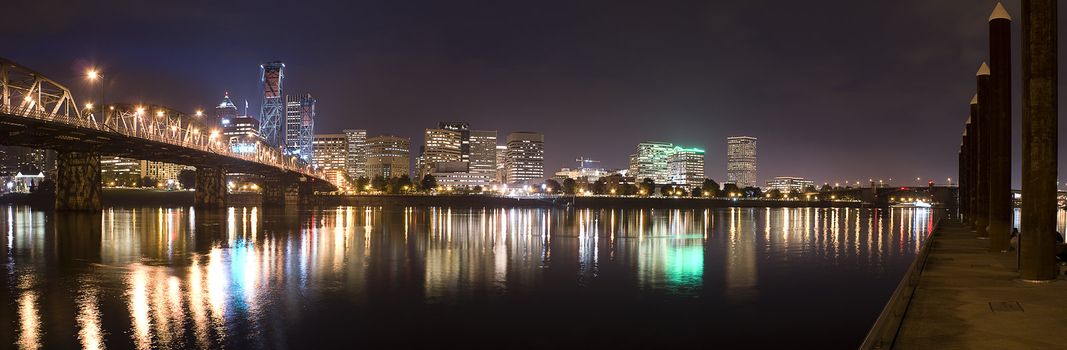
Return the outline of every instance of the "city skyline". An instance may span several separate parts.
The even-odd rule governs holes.
[[[264,8],[225,3],[210,11],[227,15],[228,22],[198,17],[177,32],[167,31],[200,7],[133,3],[126,14],[107,13],[143,30],[122,31],[123,26],[74,26],[62,21],[47,34],[33,32],[13,38],[12,45],[32,49],[10,54],[15,61],[35,62],[35,68],[52,74],[83,96],[94,96],[95,90],[78,79],[84,68],[93,65],[110,74],[108,101],[159,103],[186,111],[214,107],[221,91],[251,102],[254,113],[259,114],[259,64],[275,60],[287,62],[284,92],[315,92],[322,116],[315,128],[330,133],[353,127],[415,139],[422,130],[405,125],[430,125],[440,120],[462,120],[504,133],[537,129],[547,134],[546,169],[565,167],[579,154],[603,161],[605,167],[626,167],[626,149],[643,140],[668,139],[681,144],[706,146],[708,175],[718,180],[725,165],[723,137],[743,133],[763,139],[761,181],[777,174],[802,176],[826,182],[879,178],[912,181],[917,177],[941,182],[953,175],[949,126],[965,119],[967,111],[957,105],[971,96],[974,89],[956,78],[971,74],[985,40],[979,31],[954,29],[985,23],[987,10],[959,1],[908,1],[879,4],[883,11],[865,11],[865,22],[849,33],[835,31],[836,25],[783,14],[836,17],[865,5],[842,2],[817,7],[754,0],[740,5],[681,2],[653,9],[634,4],[614,5],[609,13],[598,14],[594,5],[551,4],[522,16],[505,4],[492,4],[466,28],[454,19],[464,6],[426,3],[421,12],[389,4],[318,6],[322,13],[387,14],[363,20],[340,21],[334,15],[292,16],[293,20],[315,19],[343,27],[339,34],[309,26],[299,34],[253,25]],[[890,37],[879,34],[913,12],[926,13],[925,26],[896,28],[904,34]],[[673,25],[657,19],[636,28],[616,25],[648,11],[674,18]],[[777,28],[805,27],[796,33],[771,29],[756,37],[728,30],[741,24]],[[103,15],[94,7],[74,3],[56,16]],[[586,136],[611,124],[616,137],[589,142]],[[876,48],[865,45],[827,47],[835,43],[857,43],[872,38],[888,41]],[[897,76],[924,76],[931,82],[913,86],[898,82]],[[826,93],[844,94],[834,109],[823,108]],[[59,36],[57,45],[30,46],[45,36]],[[906,52],[904,61],[881,57],[885,50]],[[396,16],[413,19],[419,27],[404,30]],[[577,30],[583,36],[555,41],[558,33]],[[491,25],[502,25],[500,36],[475,29]],[[18,3],[14,9],[46,7],[48,2]],[[840,58],[822,62],[826,50],[838,51]],[[337,54],[315,54],[329,42]],[[262,31],[293,40],[265,40]],[[884,131],[871,134],[868,122],[877,122]],[[770,11],[780,14],[761,19],[750,14]],[[139,38],[160,35],[173,40],[146,41]],[[782,128],[777,118],[790,118],[792,127]],[[133,13],[157,13],[151,19],[134,17]],[[557,14],[551,7],[566,7],[570,15]],[[198,40],[216,32],[221,40]],[[1017,11],[1018,3],[1007,3],[1008,11]],[[724,44],[733,44],[734,50],[717,50]],[[557,23],[561,28],[550,28],[540,22]],[[515,36],[514,46],[500,39]],[[122,43],[141,42],[135,50]],[[16,27],[22,18],[3,24]],[[489,58],[498,64],[478,65]],[[606,28],[623,28],[617,35]],[[930,148],[947,152],[924,152]]]
[[[0,274],[0,343],[23,349],[288,348],[445,348],[481,343],[541,349],[560,343],[579,350],[683,347],[860,349],[921,348],[1041,348],[1067,342],[1056,326],[1067,325],[1066,302],[1056,297],[1067,290],[1067,182],[1059,107],[1060,44],[1067,35],[1058,0],[668,1],[279,1],[79,2],[8,0],[0,8],[11,16],[0,22],[9,49],[0,53],[0,192],[0,247],[8,273]]]

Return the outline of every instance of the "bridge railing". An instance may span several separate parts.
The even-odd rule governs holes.
[[[151,119],[146,117],[146,123],[139,124],[141,127],[126,127],[120,131],[108,125],[100,123],[91,115],[80,118],[49,113],[32,107],[27,108],[0,104],[0,113],[13,115],[45,121],[52,122],[114,134],[125,137],[133,137],[188,148],[219,155],[272,166],[312,177],[326,178],[321,172],[299,164],[293,158],[284,156],[281,151],[272,148],[262,149],[250,154],[234,152],[222,136],[215,132],[201,131],[197,129],[181,128],[153,123]],[[194,134],[198,137],[188,137]]]

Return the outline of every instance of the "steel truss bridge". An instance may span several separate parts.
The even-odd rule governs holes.
[[[57,175],[57,209],[99,210],[99,156],[117,156],[193,166],[197,168],[197,205],[223,206],[226,191],[224,176],[227,171],[260,175],[265,177],[264,196],[266,202],[280,204],[308,194],[314,189],[329,191],[337,189],[321,173],[295,157],[284,155],[279,148],[266,146],[251,154],[232,152],[227,138],[217,129],[208,129],[200,124],[199,119],[166,107],[145,105],[118,105],[102,106],[78,105],[69,89],[40,73],[7,59],[0,59],[0,144],[54,150],[59,153]],[[283,187],[278,189],[267,188],[272,183]],[[71,194],[81,198],[62,198]],[[224,193],[202,193],[220,190]],[[85,202],[89,203],[68,203],[64,201]]]

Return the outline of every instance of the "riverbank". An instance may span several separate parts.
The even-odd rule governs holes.
[[[104,188],[101,192],[101,200],[104,206],[123,207],[157,206],[170,207],[185,207],[194,205],[195,191],[178,191],[147,189],[121,188]],[[51,208],[55,201],[54,195],[49,193],[11,193],[0,196],[0,204],[28,205],[43,208]],[[230,206],[259,206],[262,202],[261,195],[253,193],[239,193],[228,195],[227,200]]]
[[[648,208],[689,209],[737,207],[760,207],[784,208],[807,207],[834,208],[854,208],[869,207],[869,204],[856,201],[822,201],[704,198],[625,197],[585,196],[510,197],[483,195],[316,195],[311,200],[311,205],[332,206],[386,206],[441,207],[546,208],[556,207],[633,209]],[[167,206],[174,207],[193,206],[195,191],[177,191],[146,189],[104,188],[100,197],[105,206],[127,207],[134,206]],[[45,207],[53,205],[55,198],[48,194],[8,194],[0,197],[0,204],[12,204]],[[227,196],[227,204],[231,206],[258,206],[262,204],[262,195],[255,193],[234,193]]]
[[[689,198],[581,196],[575,197],[566,196],[532,197],[517,198],[494,196],[466,195],[325,195],[315,197],[315,204],[334,206],[428,206],[475,207],[557,207],[637,209],[646,208],[690,209],[736,207],[774,207],[778,208],[805,207],[823,207],[827,208],[840,207],[858,208],[870,206],[861,202],[843,201],[758,200],[760,199]]]

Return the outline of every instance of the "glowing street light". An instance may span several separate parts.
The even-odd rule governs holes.
[[[86,76],[89,80],[94,81],[100,78],[100,75],[98,71],[94,69],[91,69],[87,71]]]
[[[196,116],[198,117],[202,117],[203,115],[203,111],[201,110],[197,110],[195,113]]]

